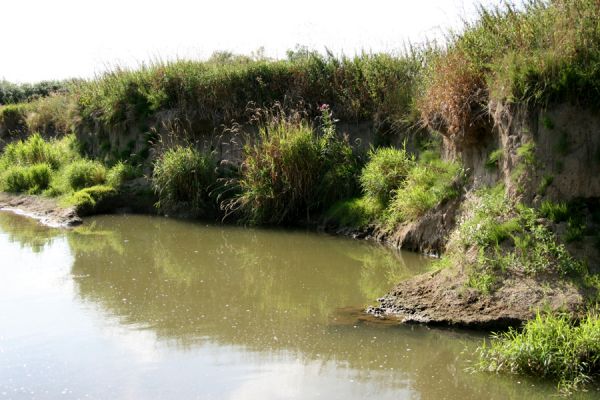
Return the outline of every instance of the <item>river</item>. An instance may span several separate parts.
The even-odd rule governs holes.
[[[419,326],[400,326],[374,322],[358,312],[401,280],[427,270],[430,260],[412,253],[395,251],[375,244],[309,232],[210,225],[149,216],[101,216],[87,219],[83,226],[70,230],[51,229],[23,217],[0,211],[0,398],[14,399],[368,399],[544,399],[557,393],[553,384],[470,371],[476,347],[485,339],[484,333]]]

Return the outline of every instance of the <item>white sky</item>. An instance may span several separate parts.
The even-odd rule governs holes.
[[[426,38],[440,38],[445,29],[461,27],[460,18],[472,19],[475,3],[498,4],[502,0],[342,0],[298,0],[294,1],[242,0],[198,1],[186,0],[4,0],[0,7],[0,26],[2,35],[0,57],[0,77],[15,82],[27,82],[75,77],[91,77],[115,65],[134,66],[151,59],[208,58],[217,49],[247,54],[263,46],[267,56],[284,58],[286,49],[292,49],[298,44],[322,51],[326,47],[350,55],[362,50],[393,51],[400,49],[406,41],[421,42]]]

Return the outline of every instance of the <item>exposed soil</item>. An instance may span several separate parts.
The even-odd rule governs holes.
[[[82,222],[74,207],[63,207],[59,205],[56,199],[26,195],[16,195],[0,192],[0,211],[7,211],[30,217],[40,221],[44,225],[55,227],[65,227],[77,225]]]
[[[496,329],[519,325],[523,322],[532,319],[538,310],[565,310],[576,314],[584,309],[585,297],[573,284],[555,277],[540,277],[534,278],[516,273],[507,276],[500,287],[492,294],[484,295],[466,286],[466,275],[454,268],[421,275],[401,283],[383,298],[378,299],[380,306],[367,308],[367,313],[381,318],[398,320],[403,323],[424,323],[434,325],[453,325],[472,328]]]

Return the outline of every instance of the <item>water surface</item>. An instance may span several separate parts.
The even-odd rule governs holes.
[[[365,321],[354,311],[369,304],[397,282],[427,269],[428,260],[415,254],[390,250],[373,244],[312,233],[216,226],[145,216],[105,216],[88,219],[83,227],[70,231],[45,228],[26,218],[0,212],[0,398],[39,399],[177,399],[482,399],[542,399],[555,394],[554,386],[538,382],[465,371],[483,335],[470,332],[414,326],[392,326]]]

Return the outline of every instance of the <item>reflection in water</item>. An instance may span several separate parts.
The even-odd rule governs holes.
[[[8,367],[0,367],[0,393],[19,387],[53,390],[62,378],[35,373],[29,379],[14,368],[24,360],[39,372],[47,364],[62,367],[75,397],[128,398],[200,397],[205,398],[408,398],[543,398],[554,392],[551,386],[481,374],[470,374],[464,371],[481,336],[453,330],[438,330],[415,326],[394,327],[365,322],[344,310],[362,308],[398,281],[425,270],[428,260],[411,253],[399,253],[375,245],[311,233],[215,226],[141,216],[109,216],[94,218],[84,226],[68,232],[44,229],[22,218],[0,212],[0,248],[21,256],[29,251],[32,258],[24,272],[18,265],[1,264],[1,272],[7,288],[22,285],[49,265],[39,265],[39,258],[59,250],[65,253],[54,269],[64,284],[53,286],[43,300],[59,319],[47,320],[37,315],[40,307],[28,306],[32,293],[16,289],[12,295],[0,297],[0,318],[36,318],[47,321],[37,328],[9,326],[6,344],[0,338],[0,353],[8,354]],[[35,352],[42,349],[52,356],[47,360]]]

